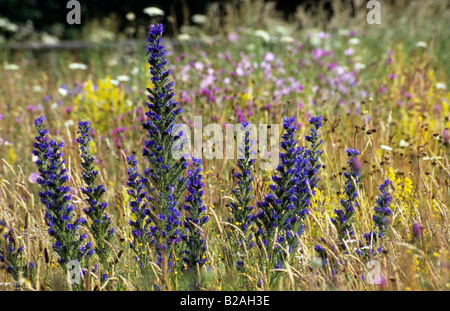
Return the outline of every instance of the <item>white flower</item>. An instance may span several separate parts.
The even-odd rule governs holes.
[[[192,21],[197,24],[205,24],[207,21],[207,17],[204,15],[200,14],[196,14],[192,16]]]
[[[59,41],[57,37],[49,35],[50,34],[43,33],[45,34],[43,34],[41,39],[43,43],[51,45],[51,44],[55,44]]]
[[[321,42],[320,38],[319,38],[316,36],[312,36],[310,39],[310,41],[311,45],[315,47],[319,46]]]
[[[183,34],[178,35],[178,37],[177,37],[179,41],[187,41],[191,39],[191,36],[189,34],[185,33]]]
[[[429,160],[431,161],[439,159],[443,159],[445,158],[441,156],[433,157],[427,157],[429,156],[421,158],[424,160]]]
[[[32,89],[33,89],[33,92],[42,92],[43,89],[42,88],[40,85],[34,85]]]
[[[136,18],[135,14],[132,12],[130,12],[126,14],[126,16],[127,20],[132,21]]]
[[[399,146],[402,147],[408,147],[409,145],[409,143],[402,139],[401,141],[400,139]]]
[[[358,45],[360,41],[358,38],[354,37],[350,39],[349,38],[348,43],[351,45]]]
[[[152,17],[157,16],[163,16],[165,15],[164,11],[156,7],[148,7],[143,10],[144,13]]]
[[[282,36],[280,40],[281,42],[290,43],[294,42],[295,40],[295,39],[289,36]]]
[[[266,42],[270,41],[270,37],[269,33],[265,32],[267,31],[261,30],[256,30],[254,33],[254,35],[261,38]]]
[[[117,77],[117,81],[124,82],[125,82],[130,80],[129,76],[124,75],[120,75]]]
[[[66,96],[68,94],[68,90],[66,88],[62,87],[61,87],[58,89],[58,93],[63,96]]]
[[[58,105],[56,102],[51,105],[51,109],[55,109],[59,106]]]
[[[118,86],[119,82],[118,80],[112,79],[111,78],[110,83],[114,85],[114,86]]]
[[[353,69],[358,71],[366,68],[366,65],[362,63],[355,63],[354,67],[355,68]]]
[[[87,65],[80,63],[70,63],[68,66],[69,69],[74,70],[78,69],[85,70],[87,69]]]
[[[72,120],[68,120],[64,123],[66,127],[72,126],[76,123]]]
[[[441,82],[437,82],[435,85],[436,88],[439,89],[446,90],[446,84]]]
[[[134,66],[130,73],[133,75],[137,75],[139,73],[139,69],[136,65],[135,68]]]
[[[120,63],[119,62],[117,58],[110,58],[108,61],[108,66],[112,66],[110,67],[116,66]]]
[[[354,239],[349,239],[351,240],[347,239],[344,241],[347,243],[353,243],[358,242]]]
[[[427,43],[423,41],[420,41],[416,43],[416,47],[420,47],[425,48],[427,47]]]
[[[380,145],[380,148],[384,150],[391,151],[394,149],[390,147],[385,145]]]
[[[6,70],[13,71],[19,70],[20,67],[18,65],[14,64],[11,64],[7,63],[4,65],[4,69]]]

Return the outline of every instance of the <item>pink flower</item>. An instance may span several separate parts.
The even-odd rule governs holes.
[[[35,172],[34,172],[30,173],[30,174],[28,179],[30,183],[36,183],[38,178],[39,178],[40,174]]]
[[[317,35],[318,38],[320,39],[324,39],[329,38],[330,35],[327,33],[323,32],[319,32]]]
[[[344,54],[345,56],[349,56],[353,55],[354,52],[352,48],[349,48],[345,50]]]
[[[376,284],[382,288],[385,288],[387,286],[387,282],[385,277],[382,275],[380,275],[379,283]]]
[[[228,40],[232,42],[236,42],[237,41],[239,37],[237,33],[233,32],[234,33],[230,33],[228,36]]]
[[[32,105],[28,105],[27,107],[27,111],[28,110],[32,112],[36,110],[36,106]]]
[[[269,62],[271,62],[275,60],[275,55],[273,53],[269,52],[263,55],[263,57],[264,61]]]

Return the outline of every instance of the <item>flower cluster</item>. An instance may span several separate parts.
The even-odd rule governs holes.
[[[81,121],[79,124],[79,128],[77,141],[81,152],[82,163],[81,163],[83,172],[82,177],[86,186],[85,188],[81,188],[81,192],[86,195],[86,201],[89,206],[83,210],[92,221],[89,228],[96,242],[95,249],[96,253],[99,257],[101,263],[106,267],[110,250],[109,243],[116,229],[110,227],[111,221],[106,211],[108,204],[105,202],[100,202],[101,197],[106,191],[105,187],[101,184],[95,187],[95,181],[98,174],[94,163],[95,159],[90,150],[90,144],[92,140],[90,135],[91,129],[89,121]]]
[[[0,240],[0,262],[6,263],[6,272],[10,273],[17,282],[21,275],[30,279],[34,279],[34,262],[29,262],[28,264],[24,263],[24,250],[23,246],[19,246],[13,228],[7,228],[7,224],[4,220],[0,220],[0,237],[6,240]]]
[[[343,174],[347,181],[344,189],[346,198],[340,199],[340,203],[344,209],[335,209],[335,218],[330,219],[336,227],[338,232],[338,236],[341,242],[349,236],[353,236],[354,234],[352,223],[352,217],[354,214],[355,210],[360,205],[357,201],[357,185],[360,181],[360,176],[361,165],[357,157],[359,155],[359,151],[355,149],[346,148],[347,157],[351,157],[348,162],[350,172],[344,172]]]
[[[149,266],[148,260],[149,256],[148,252],[149,246],[154,245],[154,239],[153,234],[156,230],[156,226],[151,226],[152,222],[156,222],[155,216],[150,210],[148,202],[151,202],[152,198],[145,189],[148,184],[148,180],[144,177],[140,176],[137,167],[138,162],[133,155],[126,158],[126,160],[129,167],[127,170],[128,179],[126,183],[128,188],[127,193],[130,198],[129,203],[134,218],[128,222],[132,228],[133,241],[130,241],[130,246],[136,254],[136,260],[144,274]]]
[[[364,234],[364,241],[359,243],[359,249],[356,250],[356,253],[361,256],[366,256],[374,254],[374,246],[378,239],[383,238],[388,228],[390,221],[388,217],[392,213],[389,208],[391,201],[392,197],[388,191],[388,187],[393,184],[389,179],[385,179],[385,181],[380,185],[379,189],[381,193],[376,200],[376,205],[374,211],[373,220],[376,228],[375,229],[376,232],[371,231]],[[382,251],[381,245],[378,249],[378,253]]]
[[[379,189],[381,193],[376,200],[376,205],[374,209],[375,213],[373,216],[373,220],[378,230],[378,235],[381,239],[384,236],[387,230],[390,220],[388,217],[393,212],[389,208],[392,199],[390,193],[388,192],[388,188],[391,183],[389,179],[387,179],[380,185]]]
[[[322,124],[323,119],[322,116],[318,116],[309,118],[309,122],[311,126],[310,135],[305,137],[306,141],[308,141],[311,145],[311,149],[306,149],[305,153],[309,159],[309,167],[308,178],[309,186],[311,190],[311,197],[315,195],[315,188],[319,180],[317,176],[317,171],[321,168],[321,164],[319,164],[319,159],[323,152],[318,149],[323,144],[323,140],[319,138],[318,134],[318,130],[322,127],[323,123]]]
[[[38,158],[35,162],[39,169],[40,177],[36,180],[44,190],[39,192],[40,201],[46,206],[45,218],[49,227],[48,232],[55,240],[53,245],[53,249],[60,257],[57,262],[66,270],[66,264],[72,260],[79,260],[83,258],[87,258],[94,253],[91,242],[85,242],[87,235],[79,233],[79,225],[88,222],[83,218],[75,218],[74,207],[71,203],[70,187],[63,185],[70,179],[67,175],[67,170],[64,166],[66,160],[62,160],[62,149],[64,145],[48,138],[48,129],[44,129],[44,116],[36,119],[34,123],[38,133],[33,144],[33,155]]]
[[[145,114],[148,118],[142,124],[147,133],[147,139],[144,143],[143,156],[149,161],[149,166],[143,172],[146,182],[152,187],[149,214],[152,223],[149,228],[158,253],[158,263],[162,262],[164,257],[170,258],[180,240],[181,206],[180,200],[185,189],[186,179],[184,173],[188,163],[185,158],[178,159],[173,156],[174,149],[182,149],[182,145],[175,146],[183,135],[182,131],[178,132],[175,129],[175,120],[180,115],[182,110],[178,103],[174,101],[173,81],[169,82],[170,70],[164,70],[168,62],[165,58],[165,49],[162,43],[163,25],[159,24],[150,26],[147,51],[148,60],[153,88],[147,88],[149,101],[145,104],[148,109]],[[173,262],[169,260],[168,265],[172,266]]]
[[[281,148],[286,152],[280,154],[281,164],[277,167],[278,175],[271,177],[274,183],[269,186],[272,192],[266,195],[263,202],[257,202],[260,209],[257,215],[258,221],[260,225],[255,235],[261,236],[263,244],[276,250],[276,255],[272,262],[275,263],[277,268],[281,268],[285,257],[286,252],[291,253],[296,250],[298,243],[298,239],[303,232],[303,221],[309,212],[310,200],[312,193],[311,184],[316,184],[318,180],[315,176],[319,167],[317,163],[320,152],[318,148],[321,143],[318,139],[317,134],[317,130],[322,126],[320,117],[311,118],[310,122],[313,126],[312,134],[306,139],[313,144],[313,149],[306,152],[305,148],[299,147],[295,139],[295,134],[297,129],[295,116],[283,119],[283,127],[285,132],[282,136]]]
[[[188,191],[183,208],[188,214],[182,223],[186,231],[182,235],[182,239],[185,245],[182,259],[185,264],[186,269],[191,269],[198,264],[200,268],[207,261],[206,254],[205,234],[204,233],[202,227],[209,219],[205,214],[206,208],[202,201],[203,189],[203,179],[201,163],[200,159],[193,158],[191,167],[187,172],[187,179],[186,186]]]
[[[254,150],[250,150],[255,143],[250,138],[249,122],[241,122],[242,131],[244,132],[241,143],[238,147],[238,157],[237,166],[239,171],[235,172],[234,176],[237,180],[237,185],[236,189],[232,189],[232,193],[236,201],[229,203],[229,208],[231,209],[232,219],[229,220],[242,231],[245,237],[244,239],[247,246],[251,248],[253,245],[253,234],[248,232],[251,225],[252,225],[254,216],[252,213],[254,207],[251,203],[255,197],[252,194],[253,170],[253,166],[255,162],[253,158]]]

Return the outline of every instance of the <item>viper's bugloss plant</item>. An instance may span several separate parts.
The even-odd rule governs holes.
[[[344,189],[345,197],[346,198],[340,199],[340,203],[343,209],[335,209],[335,218],[331,218],[332,223],[334,224],[337,230],[339,239],[342,243],[348,236],[352,237],[354,233],[352,222],[353,222],[352,216],[354,215],[355,209],[359,207],[359,203],[357,201],[357,186],[360,181],[360,175],[361,165],[357,157],[359,155],[359,151],[355,149],[346,148],[347,157],[349,157],[348,166],[349,172],[344,171],[343,175],[346,179],[346,184]],[[344,244],[340,245],[345,248]]]
[[[130,207],[134,217],[134,219],[128,221],[132,229],[133,240],[129,242],[130,248],[134,250],[136,260],[142,272],[145,274],[149,272],[150,266],[149,260],[150,256],[150,246],[153,246],[155,240],[153,235],[156,231],[156,226],[151,226],[152,221],[157,222],[150,210],[149,203],[152,199],[145,190],[148,184],[148,180],[144,177],[139,175],[138,168],[137,169],[138,162],[133,155],[126,158],[128,166],[127,172],[128,178],[126,184],[128,188],[127,193],[130,198],[129,201]]]
[[[34,121],[38,134],[35,138],[33,153],[38,159],[35,162],[39,169],[40,177],[36,180],[44,190],[39,192],[40,201],[46,206],[45,218],[49,227],[48,232],[55,240],[53,245],[53,249],[59,256],[58,262],[66,272],[68,262],[74,260],[78,261],[89,258],[94,252],[91,241],[86,242],[86,233],[80,234],[79,225],[87,222],[83,217],[75,218],[74,207],[71,203],[70,187],[65,185],[69,179],[67,174],[67,170],[64,166],[65,162],[62,151],[64,144],[58,143],[54,140],[49,140],[48,133],[48,129],[44,129],[44,122],[45,118],[41,116]]]
[[[309,214],[309,208],[311,199],[315,194],[315,189],[320,179],[317,176],[318,170],[322,167],[318,160],[323,152],[319,149],[324,141],[319,138],[318,131],[323,125],[322,120],[323,122],[322,116],[318,116],[309,118],[310,127],[310,135],[305,136],[305,140],[310,143],[310,149],[306,148],[300,148],[303,152],[300,157],[297,158],[296,165],[296,173],[299,183],[297,186],[297,199],[294,206],[301,216],[302,220]],[[303,232],[303,226],[301,228]]]
[[[250,138],[249,122],[241,122],[241,128],[243,132],[242,142],[238,142],[238,155],[237,166],[238,170],[234,174],[234,176],[237,180],[237,187],[231,190],[234,200],[233,202],[229,203],[229,207],[231,210],[232,218],[229,220],[240,229],[244,235],[243,239],[238,241],[240,246],[244,241],[247,247],[252,248],[253,246],[253,234],[249,230],[254,220],[254,216],[252,212],[254,208],[252,202],[254,199],[252,188],[252,183],[254,179],[253,166],[255,162],[254,156],[254,150],[250,150],[255,143]]]
[[[391,185],[391,181],[389,179],[385,179],[385,181],[380,185],[379,189],[381,193],[376,200],[376,205],[374,211],[373,220],[377,229],[378,233],[378,237],[381,238],[385,235],[386,231],[391,220],[387,217],[390,216],[392,212],[389,207],[391,203],[392,198],[388,190],[389,185]]]
[[[187,178],[186,185],[188,194],[185,198],[185,203],[183,207],[187,214],[183,222],[184,229],[185,229],[182,235],[182,241],[184,242],[182,259],[185,265],[185,269],[189,270],[197,266],[201,267],[207,262],[206,250],[205,234],[202,227],[209,220],[205,213],[206,207],[203,203],[202,197],[203,195],[203,185],[202,164],[200,159],[193,158],[192,161],[191,166],[187,171]]]
[[[390,221],[388,217],[393,212],[389,209],[391,202],[392,198],[389,192],[388,188],[391,184],[391,181],[389,179],[385,179],[383,183],[380,185],[379,189],[381,193],[376,200],[376,204],[374,208],[374,212],[373,219],[375,227],[374,231],[369,232],[364,234],[364,241],[359,243],[359,248],[356,252],[360,255],[372,255],[374,252],[374,246],[377,241],[383,238],[388,228]],[[379,252],[383,251],[381,245],[378,249]]]
[[[16,282],[19,282],[19,279],[21,276],[29,279],[33,281],[35,274],[34,263],[30,262],[26,263],[24,253],[24,247],[19,244],[18,239],[16,239],[14,229],[12,228],[7,229],[7,225],[4,220],[0,220],[0,262],[5,263],[5,270],[12,275]]]
[[[165,49],[162,43],[163,24],[150,25],[150,30],[147,39],[149,43],[147,50],[148,61],[152,78],[153,88],[147,88],[149,101],[145,105],[148,110],[145,114],[148,119],[142,124],[147,133],[147,139],[144,143],[143,155],[148,161],[148,167],[143,171],[143,175],[148,181],[151,192],[152,199],[149,216],[152,220],[151,229],[158,255],[158,264],[166,257],[169,267],[173,265],[173,252],[178,258],[179,252],[177,245],[180,241],[181,207],[181,200],[185,189],[186,177],[184,176],[187,163],[185,158],[178,159],[173,156],[173,147],[183,136],[183,132],[176,132],[175,127],[176,118],[181,114],[182,110],[178,103],[174,101],[173,81],[169,81],[170,70],[164,69],[168,62],[165,58]],[[180,150],[183,145],[178,145]]]
[[[272,192],[266,195],[263,202],[258,202],[259,210],[257,217],[259,225],[256,235],[261,237],[263,244],[268,247],[269,255],[273,248],[275,255],[271,259],[278,269],[282,267],[287,253],[295,253],[298,245],[298,240],[304,231],[303,221],[309,212],[310,200],[312,193],[312,185],[316,185],[318,180],[315,176],[319,168],[318,159],[320,152],[318,148],[321,143],[317,135],[317,131],[322,125],[320,117],[309,119],[314,128],[307,140],[312,143],[313,149],[306,152],[305,148],[297,146],[295,135],[297,129],[295,117],[283,118],[283,127],[285,132],[282,136],[281,148],[286,152],[280,154],[281,163],[277,168],[278,174],[272,177],[273,183],[269,186]]]
[[[311,146],[310,149],[305,149],[305,154],[308,158],[309,162],[309,166],[308,179],[310,191],[308,193],[310,198],[315,195],[315,189],[318,183],[319,179],[317,175],[318,170],[323,166],[319,163],[319,159],[323,152],[319,149],[323,143],[323,139],[319,139],[318,130],[323,126],[323,120],[322,116],[318,116],[309,118],[310,127],[310,135],[305,136],[305,140],[309,142]]]
[[[105,202],[101,202],[101,197],[106,191],[105,187],[101,184],[96,186],[95,181],[98,175],[98,172],[95,168],[95,157],[90,150],[90,143],[92,142],[90,121],[81,121],[79,124],[79,128],[77,142],[78,142],[82,160],[81,164],[83,172],[82,177],[86,187],[81,189],[81,192],[86,195],[86,201],[89,207],[83,210],[90,219],[91,221],[89,228],[95,241],[95,251],[98,256],[100,261],[105,268],[107,268],[108,258],[110,251],[111,251],[109,243],[115,232],[115,229],[111,227],[111,220],[106,211],[108,204]]]

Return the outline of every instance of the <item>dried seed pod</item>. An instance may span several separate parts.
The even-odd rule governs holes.
[[[25,218],[24,229],[27,230],[29,225],[29,213],[27,212],[25,216]]]
[[[115,263],[116,265],[119,261],[123,253],[123,250],[120,250],[115,261]]]
[[[44,248],[44,254],[45,262],[48,264],[50,260],[49,259],[49,255],[47,249],[48,248]]]

